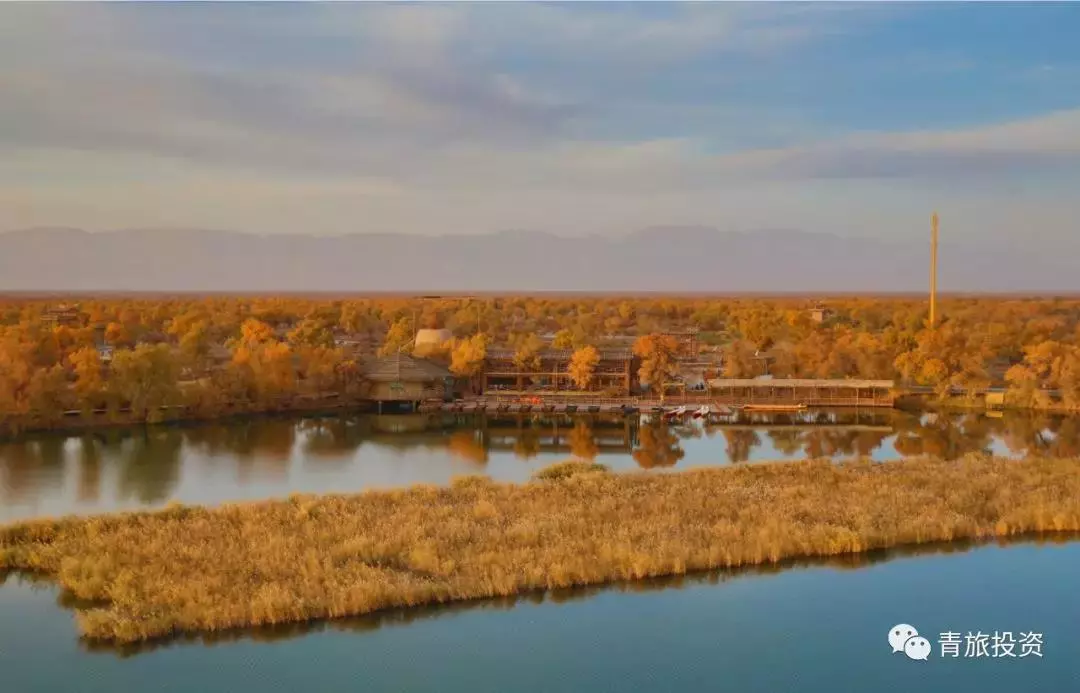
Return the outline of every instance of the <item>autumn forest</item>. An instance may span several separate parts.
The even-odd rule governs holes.
[[[901,384],[931,387],[944,399],[953,387],[1008,386],[1008,403],[1016,407],[1075,409],[1080,406],[1080,299],[957,297],[941,300],[937,325],[929,327],[926,301],[920,298],[846,298],[492,297],[130,297],[10,298],[0,298],[0,420],[6,428],[57,427],[74,412],[101,413],[128,421],[154,421],[177,417],[212,418],[225,414],[294,408],[332,398],[338,403],[364,399],[363,363],[378,355],[412,351],[415,330],[434,327],[451,330],[452,339],[415,355],[441,361],[462,379],[475,374],[491,346],[513,349],[521,363],[546,346],[578,350],[579,383],[587,390],[592,349],[630,341],[646,370],[672,348],[660,333],[694,326],[699,330],[700,350],[715,360],[723,377],[760,376],[763,353],[773,377],[893,379]]]

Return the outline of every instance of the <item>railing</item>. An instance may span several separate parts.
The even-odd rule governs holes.
[[[714,404],[718,405],[739,406],[751,404],[764,405],[803,405],[817,407],[893,407],[894,397],[879,393],[875,396],[809,394],[800,398],[739,395],[707,392],[665,395],[662,400],[659,396],[614,396],[585,393],[566,394],[554,392],[533,393],[515,392],[491,392],[469,401],[494,405],[511,404],[551,405],[559,404],[635,406],[640,407]]]
[[[578,405],[651,406],[661,405],[660,397],[623,396],[617,397],[604,396],[576,395],[566,396],[546,393],[533,395],[486,395],[468,402],[473,403],[491,405],[516,404],[534,404],[548,405],[557,404]],[[664,397],[663,404],[676,406],[684,404],[711,404],[716,402],[716,398],[705,394],[689,396],[677,395]]]

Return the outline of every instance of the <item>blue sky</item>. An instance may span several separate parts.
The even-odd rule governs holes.
[[[632,3],[316,4],[0,4],[0,229],[32,226],[218,228],[269,233],[484,233],[522,227],[570,235],[627,233],[649,225],[700,224],[740,230],[781,227],[888,238],[924,235],[929,210],[937,208],[951,237],[1079,250],[1080,176],[1080,5],[1072,3]]]

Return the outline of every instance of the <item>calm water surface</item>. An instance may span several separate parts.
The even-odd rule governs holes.
[[[294,492],[354,492],[365,488],[404,486],[419,482],[445,484],[457,475],[484,474],[501,481],[526,481],[537,469],[572,456],[594,458],[618,470],[663,470],[787,459],[868,455],[883,461],[925,453],[949,458],[976,451],[1004,454],[1080,454],[1080,419],[1019,414],[993,418],[981,414],[916,416],[893,411],[819,411],[801,416],[761,415],[707,427],[696,421],[676,428],[619,417],[507,416],[499,419],[439,414],[246,420],[201,425],[98,431],[75,435],[32,435],[0,443],[0,523],[33,517],[161,506],[170,501],[206,504],[284,496]]]
[[[774,572],[707,577],[520,599],[516,602],[404,612],[301,629],[240,633],[214,643],[187,641],[140,652],[90,651],[77,640],[70,613],[59,607],[54,589],[9,578],[0,591],[0,690],[24,693],[150,691],[200,693],[247,691],[449,692],[710,691],[822,692],[907,691],[914,693],[1006,693],[1080,690],[1080,604],[1074,588],[1080,569],[1080,543],[982,547],[957,553],[907,556],[856,566],[818,565]],[[1043,635],[1042,659],[942,659],[937,641],[939,632],[1034,631]],[[935,645],[929,661],[917,662],[892,653],[885,634],[899,621],[912,624]]]

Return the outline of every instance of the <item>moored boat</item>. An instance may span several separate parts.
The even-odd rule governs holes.
[[[684,406],[680,406],[672,410],[667,411],[665,414],[665,418],[669,420],[673,420],[678,419],[684,416],[687,412],[687,408]]]

